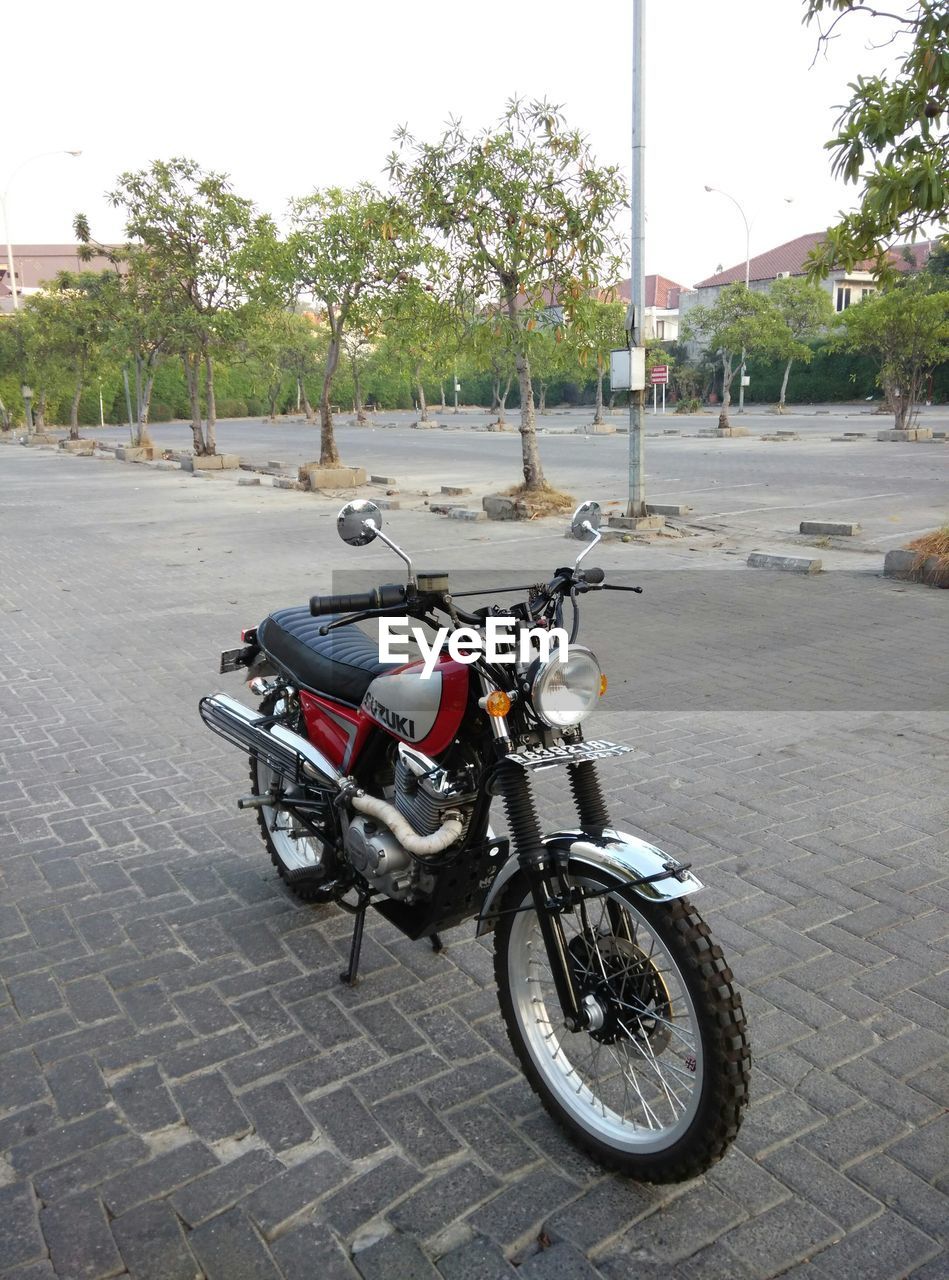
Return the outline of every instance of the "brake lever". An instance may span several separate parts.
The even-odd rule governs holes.
[[[643,588],[639,586],[628,586],[616,584],[603,583],[601,589],[632,592],[639,594],[643,593]]]

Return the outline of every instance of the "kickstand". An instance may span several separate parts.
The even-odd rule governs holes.
[[[431,943],[433,952],[437,954],[443,950],[444,945],[438,933],[436,932],[431,935]]]
[[[358,972],[366,911],[370,900],[368,895],[361,898],[358,906],[355,911],[355,920],[351,944],[348,969],[340,974],[340,982],[354,988],[357,983]]]

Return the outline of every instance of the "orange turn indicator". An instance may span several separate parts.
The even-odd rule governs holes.
[[[599,696],[604,696],[608,686],[607,676],[601,673],[599,687]]]
[[[494,690],[484,699],[484,706],[489,715],[496,717],[505,717],[511,709],[511,699],[507,692],[500,690]]]

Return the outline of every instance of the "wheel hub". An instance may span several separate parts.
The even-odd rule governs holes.
[[[592,937],[579,933],[568,945],[581,995],[581,1004],[587,1014],[587,1030],[592,1039],[604,1044],[614,1044],[619,1040],[632,1038],[648,1042],[653,1053],[660,1054],[670,1039],[671,1000],[663,979],[649,958],[635,943],[612,935]]]

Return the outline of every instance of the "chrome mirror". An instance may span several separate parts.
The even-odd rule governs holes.
[[[345,505],[337,515],[337,530],[342,540],[351,546],[362,546],[371,543],[380,531],[382,522],[380,509],[374,502],[367,500],[355,500]]]
[[[590,542],[578,556],[575,563],[576,566],[603,537],[599,532],[601,520],[601,508],[597,502],[591,500],[583,503],[575,509],[571,521],[571,534],[575,539]]]

